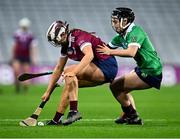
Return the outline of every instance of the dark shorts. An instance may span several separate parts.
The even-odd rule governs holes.
[[[14,57],[16,58],[13,58],[21,63],[26,63],[31,64],[31,62],[30,58],[26,57]]]
[[[105,82],[112,82],[116,76],[118,71],[118,65],[116,60],[115,57],[111,57],[105,60],[93,61],[93,62],[96,66],[100,68],[103,73],[105,77]]]
[[[161,85],[162,77],[162,72],[160,75],[154,76],[146,75],[141,72],[140,68],[136,67],[135,70],[136,74],[140,77],[139,78],[152,87],[156,87],[154,88],[160,89]]]

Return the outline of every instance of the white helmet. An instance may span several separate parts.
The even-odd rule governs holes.
[[[31,21],[26,17],[24,18],[23,18],[19,21],[19,25],[20,27],[24,27],[29,28],[31,23]]]
[[[62,44],[59,43],[61,39],[61,34],[66,33],[68,33],[68,26],[70,25],[65,22],[59,21],[54,21],[50,26],[46,34],[46,36],[48,40],[53,46],[58,47]]]

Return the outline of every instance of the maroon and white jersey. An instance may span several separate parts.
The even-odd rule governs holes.
[[[96,49],[97,49],[98,45],[103,45],[104,42],[101,39],[94,35],[85,31],[83,31],[79,29],[72,29],[68,37],[69,42],[68,47],[69,48],[65,49],[65,52],[63,48],[61,50],[61,55],[64,56],[68,56],[68,58],[69,58],[76,61],[80,61],[84,56],[83,51],[82,53],[83,48],[87,46],[87,45],[91,45],[94,55],[94,59],[92,60],[104,60],[110,57],[112,56],[110,56],[98,53]]]
[[[32,46],[32,41],[33,43],[34,38],[31,32],[24,32],[20,30],[17,30],[14,34],[13,39],[14,37],[15,45],[14,58],[25,58],[25,59],[30,57],[30,50]]]

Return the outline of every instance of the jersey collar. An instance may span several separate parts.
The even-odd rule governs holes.
[[[135,26],[134,22],[132,23],[130,23],[132,24],[128,27],[125,35],[124,38],[126,38],[127,34],[133,30],[131,29]]]

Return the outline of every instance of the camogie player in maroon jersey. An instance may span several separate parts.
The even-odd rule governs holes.
[[[52,23],[47,32],[47,36],[48,40],[53,46],[57,47],[61,47],[61,55],[56,66],[55,67],[48,86],[47,89],[42,97],[42,100],[46,100],[50,97],[50,93],[53,87],[62,74],[65,81],[65,85],[62,93],[60,102],[56,113],[53,119],[47,122],[47,125],[57,125],[62,124],[62,117],[69,103],[70,105],[70,110],[68,114],[67,118],[63,123],[64,125],[68,125],[82,118],[78,110],[78,88],[83,87],[91,87],[99,85],[113,81],[116,76],[118,68],[116,60],[114,56],[110,56],[98,53],[96,49],[100,45],[105,43],[99,38],[91,33],[78,29],[69,30],[68,26],[70,26],[65,22],[60,21],[56,21]],[[79,63],[65,67],[65,65],[68,59],[71,59],[75,61],[79,61]]]
[[[30,68],[30,65],[33,63],[35,63],[36,55],[36,50],[37,42],[34,37],[32,33],[31,33],[29,29],[30,25],[30,21],[28,18],[24,18],[19,21],[19,28],[14,34],[13,39],[14,37],[14,42],[12,50],[12,67],[13,67],[16,80],[15,81],[16,88],[16,92],[19,92],[20,90],[20,83],[18,82],[16,77],[22,72],[29,72]],[[24,81],[24,87],[26,90],[29,83],[27,80],[25,83]]]

